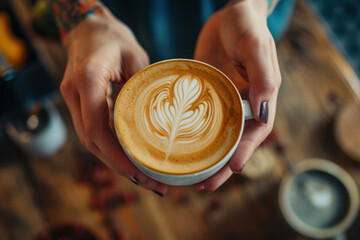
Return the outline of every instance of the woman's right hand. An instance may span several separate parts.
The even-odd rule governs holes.
[[[146,53],[137,41],[131,30],[124,24],[115,18],[108,10],[104,8],[104,14],[91,16],[79,23],[66,37],[64,42],[68,55],[68,60],[64,77],[61,84],[61,92],[70,111],[75,128],[81,142],[89,151],[95,155],[106,165],[113,170],[137,183],[143,187],[152,190],[161,195],[165,194],[167,186],[152,179],[143,174],[131,163],[122,150],[114,133],[112,101],[110,97],[109,82],[122,83],[127,80],[134,74],[149,64],[149,59]]]

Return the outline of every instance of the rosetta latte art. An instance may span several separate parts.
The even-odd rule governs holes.
[[[165,160],[174,152],[179,152],[179,147],[185,151],[191,151],[191,146],[201,146],[215,138],[220,130],[222,115],[221,103],[214,89],[209,86],[205,86],[204,82],[198,78],[190,75],[176,76],[165,81],[163,79],[157,84],[152,84],[144,97],[145,101],[152,99],[144,107],[143,117],[145,125],[143,131],[149,143],[153,145],[165,153]]]
[[[187,179],[193,177],[187,174],[206,174],[223,165],[235,150],[240,140],[244,120],[243,115],[241,99],[235,85],[223,73],[208,65],[197,61],[182,59],[174,59],[153,64],[138,72],[124,85],[115,103],[114,114],[115,129],[123,149],[131,162],[146,174],[163,179],[168,177],[162,174],[181,175],[181,177],[170,176],[176,179]]]

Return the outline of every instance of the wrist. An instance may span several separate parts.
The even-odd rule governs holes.
[[[94,0],[49,0],[49,4],[54,14],[58,27],[60,34],[61,39],[63,42],[66,37],[76,26],[89,17],[99,15],[103,15],[106,13],[106,9],[100,1]]]
[[[276,5],[279,0],[230,0],[226,6],[229,7],[239,4],[244,3],[248,3],[254,7],[257,11],[265,15],[266,17],[271,14]]]
[[[246,0],[250,2],[255,9],[257,11],[261,14],[267,18],[267,17],[269,14],[268,2],[273,0]]]
[[[93,40],[99,37],[104,30],[107,29],[108,25],[110,21],[109,16],[105,15],[90,15],[85,18],[80,22],[69,32],[62,38],[62,42],[67,51],[71,52],[74,47],[82,46],[86,41],[89,45]]]

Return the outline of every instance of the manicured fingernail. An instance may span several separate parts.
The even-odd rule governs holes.
[[[137,185],[139,185],[138,181],[136,177],[132,177],[135,179],[128,178],[130,181]]]
[[[243,170],[245,166],[245,163],[240,170],[241,171],[235,172],[233,173],[237,174],[240,174]]]
[[[265,123],[266,124],[268,120],[268,103],[267,101],[263,101],[260,106],[259,119],[260,117],[261,122]]]
[[[163,194],[162,193],[155,190],[152,190],[155,194],[161,197],[162,197],[165,195]]]

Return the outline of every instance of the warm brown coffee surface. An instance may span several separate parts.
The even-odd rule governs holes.
[[[226,156],[229,151],[233,148],[239,138],[242,124],[242,108],[238,92],[229,80],[223,75],[211,67],[200,63],[183,60],[162,62],[152,65],[136,74],[126,83],[119,95],[115,107],[115,124],[122,143],[129,151],[134,158],[151,169],[167,173],[182,174],[195,172],[206,168],[214,164]]]

